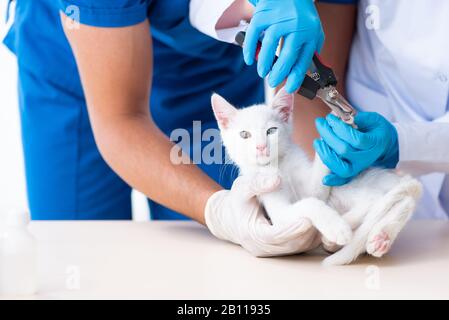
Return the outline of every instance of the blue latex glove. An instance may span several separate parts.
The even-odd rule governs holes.
[[[330,186],[337,186],[345,184],[350,181],[360,173],[365,170],[373,166],[389,168],[395,168],[399,159],[398,135],[394,126],[380,114],[371,112],[361,112],[356,115],[355,119],[358,129],[353,128],[332,114],[328,115],[326,119],[322,118],[317,119],[316,126],[322,139],[314,141],[314,148],[324,163],[332,172],[323,179],[324,184]]]
[[[285,88],[288,93],[293,93],[299,88],[310,65],[315,51],[320,51],[324,41],[324,35],[320,20],[313,0],[249,0],[256,6],[254,15],[247,30],[243,51],[246,64],[250,65],[254,63],[258,41],[264,31],[261,51],[258,57],[258,73],[263,79],[270,73],[268,80],[270,87],[276,87],[287,78]],[[273,67],[275,54],[281,38],[285,40],[278,60]]]

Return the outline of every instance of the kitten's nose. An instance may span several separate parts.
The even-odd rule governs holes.
[[[256,148],[259,152],[263,152],[267,147],[267,145],[265,144],[261,145],[257,145]]]

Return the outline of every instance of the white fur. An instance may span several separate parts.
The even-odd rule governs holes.
[[[384,255],[390,248],[393,242],[412,214],[417,200],[421,193],[421,184],[409,176],[402,176],[393,170],[369,169],[345,186],[330,188],[322,185],[322,179],[329,171],[318,157],[311,163],[303,151],[291,140],[293,97],[282,89],[276,96],[271,106],[258,105],[238,110],[217,94],[212,95],[212,106],[220,128],[223,142],[229,156],[239,167],[242,175],[253,175],[261,172],[280,176],[282,182],[279,190],[259,197],[273,223],[281,221],[288,215],[296,215],[299,219],[307,217],[321,234],[324,248],[331,253],[340,250],[324,260],[325,265],[338,265],[351,263],[361,254],[365,252],[377,257]],[[241,131],[245,131],[246,140],[241,135]],[[274,131],[266,132],[271,128],[278,128]]]

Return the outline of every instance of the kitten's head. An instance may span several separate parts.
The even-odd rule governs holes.
[[[215,94],[212,97],[212,107],[220,129],[223,142],[229,156],[240,168],[245,167],[267,166],[271,164],[275,164],[285,153],[289,147],[292,127],[293,96],[289,94],[282,88],[275,97],[271,105],[257,105],[242,109],[237,109],[219,95]]]

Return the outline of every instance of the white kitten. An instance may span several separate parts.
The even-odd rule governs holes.
[[[303,151],[291,139],[292,129],[293,95],[288,94],[282,89],[276,96],[271,106],[258,105],[238,110],[217,94],[212,95],[212,106],[221,131],[222,139],[229,156],[238,166],[242,175],[253,175],[261,172],[267,174],[278,174],[281,178],[282,182],[279,190],[259,197],[273,223],[281,220],[287,215],[296,215],[300,218],[308,218],[321,234],[324,248],[332,253],[344,246],[340,251],[325,259],[324,264],[336,265],[347,264],[355,260],[361,254],[366,252],[379,258],[386,253],[414,211],[416,201],[421,195],[421,184],[409,176],[402,176],[392,170],[374,169],[368,170],[345,186],[332,188],[322,185],[322,178],[329,172],[317,155],[312,165]],[[351,229],[355,232],[353,237]]]

